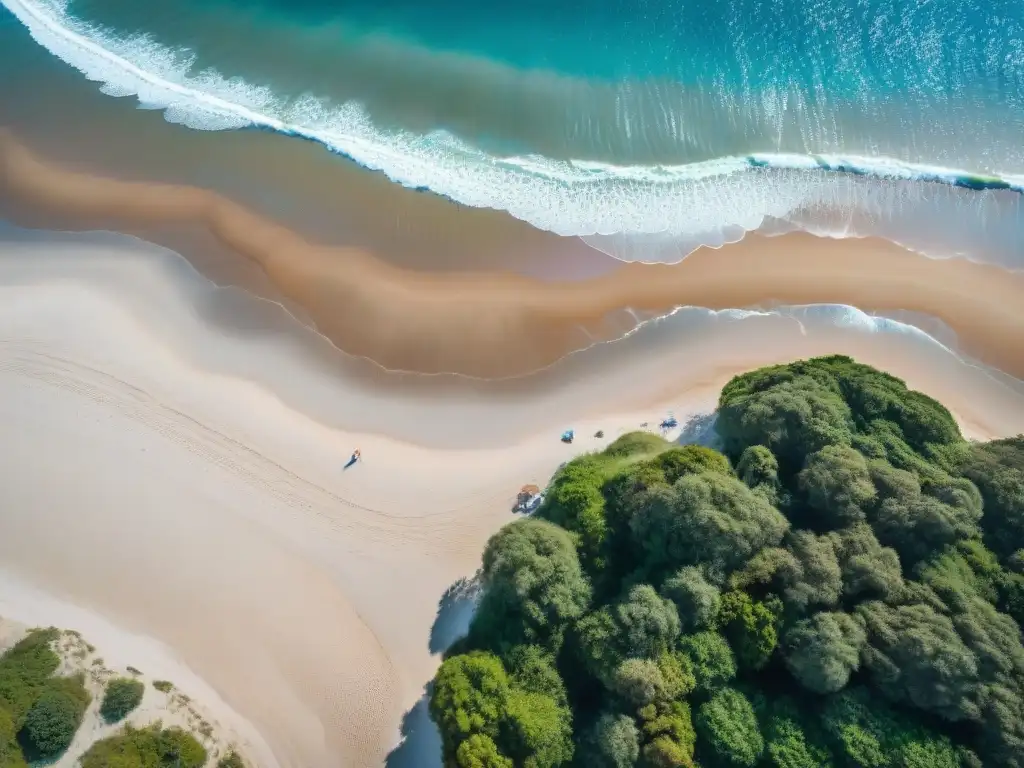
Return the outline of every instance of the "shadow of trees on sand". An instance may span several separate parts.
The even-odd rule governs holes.
[[[717,449],[721,447],[721,440],[716,430],[717,412],[713,411],[709,413],[693,415],[682,426],[681,432],[676,442],[681,445],[700,445],[705,447]]]
[[[386,768],[441,768],[441,742],[439,733],[429,715],[429,703],[430,685],[428,684],[423,695],[403,717],[400,728],[401,742],[387,755]],[[435,655],[441,654],[453,643],[467,633],[480,593],[479,574],[471,578],[461,578],[447,588],[439,601],[437,613],[429,636],[429,651]]]

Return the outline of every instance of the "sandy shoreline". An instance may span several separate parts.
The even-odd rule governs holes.
[[[120,220],[126,227],[175,227],[209,234],[242,262],[258,265],[277,293],[302,309],[325,335],[344,351],[371,359],[391,370],[462,373],[485,377],[518,375],[541,368],[597,339],[615,337],[631,322],[626,309],[656,314],[684,304],[718,309],[818,302],[853,305],[868,311],[910,310],[939,318],[956,332],[964,352],[1016,376],[1024,378],[1024,316],[1015,310],[1024,294],[1024,275],[959,259],[933,260],[878,240],[826,240],[798,233],[770,239],[752,237],[717,250],[701,249],[677,266],[628,264],[607,275],[571,282],[540,281],[521,275],[493,272],[419,272],[391,265],[367,250],[321,246],[211,191],[179,185],[121,181],[68,171],[31,154],[8,133],[0,133],[0,193],[59,221],[61,216]]]
[[[331,373],[331,411],[305,401],[321,372],[312,358],[290,357],[274,341],[279,332],[252,338],[231,334],[194,304],[197,295],[176,272],[148,267],[141,251],[134,271],[115,259],[127,282],[112,281],[113,272],[86,268],[107,258],[97,247],[78,247],[75,262],[44,244],[0,247],[0,426],[7,451],[0,475],[0,558],[12,576],[116,626],[160,643],[260,735],[283,768],[376,766],[397,743],[400,719],[416,703],[433,671],[457,605],[438,613],[438,602],[449,586],[476,571],[486,537],[509,520],[516,491],[524,483],[543,484],[560,463],[673,410],[680,419],[710,411],[721,386],[732,374],[758,365],[821,352],[847,352],[889,369],[944,400],[977,437],[1024,431],[1024,396],[918,337],[846,328],[827,331],[805,318],[765,317],[709,325],[689,340],[668,324],[591,356],[590,369],[568,367],[535,396],[481,393],[461,405],[436,396],[386,393],[366,401],[365,385]],[[397,750],[389,766],[421,768],[424,753]],[[573,447],[560,444],[556,435],[569,425],[581,436]],[[365,460],[349,473],[340,468],[355,446]],[[449,432],[487,435],[479,443],[452,441]],[[294,387],[284,391],[274,371],[283,369]],[[421,716],[416,738],[430,739]]]

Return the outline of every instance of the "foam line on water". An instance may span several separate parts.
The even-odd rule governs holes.
[[[866,180],[989,192],[1024,193],[1024,175],[981,174],[883,157],[759,153],[670,166],[621,166],[589,161],[558,161],[534,155],[497,158],[441,130],[423,136],[399,130],[381,131],[359,105],[351,102],[334,109],[312,95],[286,102],[269,89],[210,70],[194,72],[196,57],[189,52],[171,50],[146,35],[119,38],[69,15],[67,0],[0,0],[40,45],[100,85],[103,92],[116,97],[135,96],[143,107],[163,110],[166,120],[199,130],[262,129],[311,140],[409,188],[432,192],[468,206],[503,210],[535,226],[561,235],[585,237],[592,246],[625,260],[670,261],[680,259],[696,246],[729,243],[771,219],[792,221],[803,227],[806,211],[829,210],[873,211],[882,200],[906,205],[906,190],[891,193],[863,187]]]

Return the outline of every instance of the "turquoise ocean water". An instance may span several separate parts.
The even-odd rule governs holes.
[[[197,130],[265,129],[312,140],[404,185],[448,197],[466,205],[504,210],[545,230],[575,236],[620,258],[673,262],[700,244],[718,245],[756,229],[773,233],[799,228],[834,236],[877,234],[937,256],[968,254],[1013,267],[1024,266],[1021,192],[1024,188],[1024,5],[1008,0],[560,0],[472,3],[463,0],[350,2],[302,0],[165,0],[0,0],[28,34],[111,96],[136,98],[142,108],[163,110],[166,120]]]

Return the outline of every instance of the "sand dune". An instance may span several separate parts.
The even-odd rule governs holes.
[[[59,242],[0,247],[0,425],[6,450],[0,478],[0,552],[7,584],[24,583],[105,622],[127,637],[148,637],[212,691],[249,741],[262,766],[378,766],[397,741],[400,718],[416,703],[437,662],[436,654],[464,618],[454,606],[437,615],[438,601],[450,584],[475,572],[485,538],[513,516],[508,512],[520,484],[544,483],[559,463],[673,409],[680,419],[709,411],[722,383],[735,372],[763,363],[827,351],[845,351],[886,367],[947,401],[972,432],[984,436],[1024,430],[1024,395],[915,334],[828,326],[809,310],[789,315],[711,319],[694,334],[667,321],[627,340],[570,359],[518,390],[438,391],[430,379],[401,378],[401,388],[382,389],[326,368],[310,349],[280,342],[287,335],[311,333],[281,313],[280,326],[240,335],[202,305],[201,279],[164,250]],[[38,605],[29,620],[77,628],[66,607],[47,619]],[[391,766],[426,766],[433,752],[398,753]],[[581,438],[571,447],[556,440],[563,427],[574,426]],[[347,473],[340,466],[357,445],[365,460]],[[313,396],[330,382],[331,399]],[[588,437],[599,427],[607,432],[604,441]]]
[[[0,134],[0,194],[60,220],[61,216],[121,221],[124,229],[165,226],[203,230],[236,255],[259,266],[279,294],[305,310],[319,329],[343,350],[370,358],[393,371],[456,372],[486,377],[522,374],[549,365],[569,351],[622,332],[626,309],[654,313],[689,304],[717,308],[824,302],[854,305],[871,311],[911,310],[937,317],[953,329],[967,352],[1019,377],[1024,377],[1024,320],[1016,309],[1024,292],[1024,277],[995,267],[958,260],[929,260],[887,243],[871,240],[822,240],[806,235],[791,235],[769,240],[753,237],[719,250],[700,250],[676,266],[629,265],[600,277],[573,282],[544,282],[523,276],[490,272],[454,273],[419,272],[391,265],[362,249],[322,247],[214,192],[180,185],[120,181],[66,170],[34,156],[8,132]]]
[[[242,750],[258,765],[276,765],[273,754],[256,730],[222,702],[217,694],[174,656],[173,651],[147,638],[126,632],[93,613],[32,588],[6,572],[0,572],[0,652],[5,652],[24,637],[31,627],[50,626],[56,618],[78,628],[62,631],[54,646],[61,660],[56,675],[66,676],[81,675],[92,699],[71,745],[51,766],[55,768],[78,768],[80,759],[96,741],[118,735],[126,722],[136,728],[144,728],[159,722],[164,728],[179,727],[189,732],[206,747],[210,760],[214,761],[232,751]],[[107,684],[117,677],[132,677],[145,685],[142,700],[124,721],[109,723],[101,714],[100,707]],[[157,681],[167,682],[172,687],[161,690],[152,684]]]

